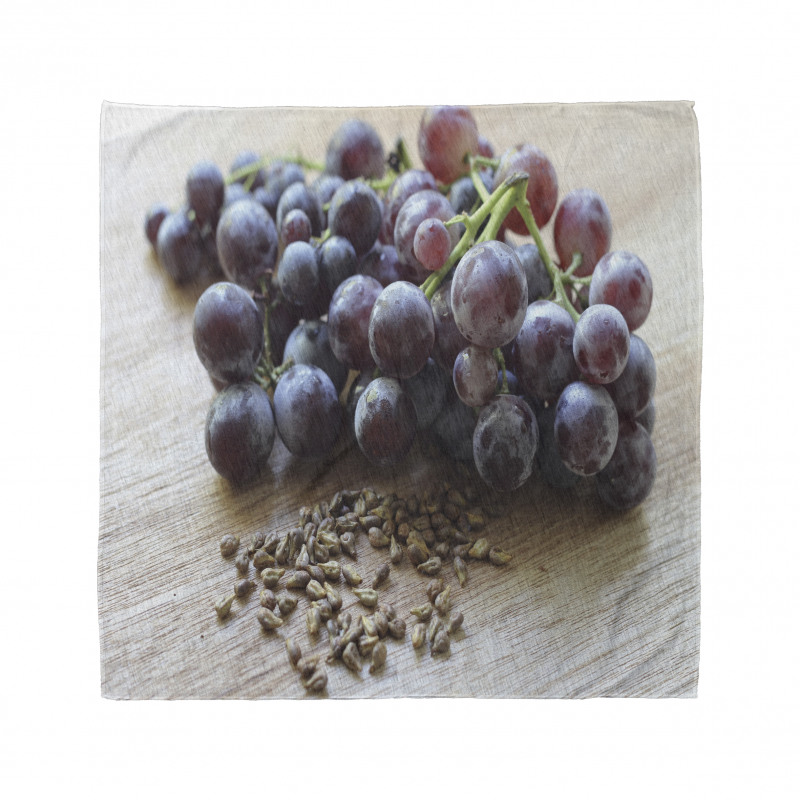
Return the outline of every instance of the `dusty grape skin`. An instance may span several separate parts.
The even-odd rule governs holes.
[[[477,125],[469,108],[458,106],[434,106],[426,109],[423,114],[418,133],[418,151],[425,167],[439,182],[449,184],[469,171],[469,167],[465,160],[466,155],[478,153],[479,142]]]
[[[540,401],[555,401],[567,385],[578,379],[579,373],[573,354],[573,343],[575,324],[569,313],[562,307],[551,301],[539,300],[528,305],[523,323],[514,341],[513,352],[517,375],[525,392]]]
[[[477,421],[476,410],[466,406],[453,392],[453,396],[446,399],[444,407],[434,421],[432,431],[439,446],[449,457],[455,460],[465,462],[473,460],[473,435]]]
[[[370,351],[375,362],[385,375],[398,378],[408,378],[420,371],[431,354],[435,337],[433,315],[429,302],[420,288],[407,281],[397,281],[384,288],[376,299],[371,312],[368,331]]]
[[[452,372],[452,379],[456,392],[463,403],[471,407],[482,407],[492,400],[496,393],[498,374],[497,366],[492,351],[481,347],[470,345],[459,353],[455,361]]]
[[[328,224],[332,235],[342,236],[350,241],[359,257],[370,250],[377,240],[380,232],[383,216],[383,207],[377,194],[366,184],[360,181],[348,181],[335,192],[330,202],[328,213]]]
[[[278,249],[278,233],[274,222],[262,205],[251,199],[239,201],[227,207],[222,213],[217,229],[216,238],[220,261],[224,274],[228,280],[251,290],[255,289],[260,278],[269,270],[275,267]]]
[[[446,262],[452,249],[452,244],[450,234],[442,221],[438,219],[425,219],[418,227],[414,237],[413,246],[413,251],[416,258],[427,270],[434,271],[440,269]]]
[[[603,256],[595,267],[589,292],[589,305],[608,304],[618,309],[624,318],[631,333],[645,322],[651,308],[653,291],[652,281],[649,271],[642,261],[635,255],[626,251],[614,251]]]
[[[498,395],[480,412],[473,436],[473,455],[476,467],[483,480],[497,491],[512,491],[522,485],[532,473],[539,436],[536,418],[528,405],[522,398],[510,395]]]
[[[617,510],[628,510],[642,503],[650,493],[654,484],[657,470],[657,460],[655,450],[649,435],[643,426],[632,420],[621,420],[616,447],[610,461],[596,476],[596,484],[599,496],[605,504]]]
[[[556,206],[558,194],[558,182],[554,167],[545,154],[538,148],[529,144],[523,144],[506,151],[501,157],[497,170],[495,171],[493,188],[497,189],[508,176],[515,172],[523,172],[529,175],[526,195],[537,226],[542,229],[550,219]],[[521,235],[529,233],[525,224],[518,211],[514,209],[506,218],[505,223],[510,230]]]
[[[283,218],[280,230],[280,238],[284,245],[297,241],[309,242],[312,234],[311,223],[307,215],[302,209],[296,208],[289,211]]]
[[[341,176],[345,181],[361,177],[368,178],[382,178],[385,171],[385,158],[384,149],[377,131],[365,121],[357,119],[351,119],[344,122],[335,132],[329,141],[326,154],[325,171],[330,174]]]
[[[193,340],[198,357],[212,378],[228,384],[247,380],[251,377],[263,350],[263,315],[250,295],[238,285],[227,282],[219,282],[211,286],[203,292],[195,308],[193,320]]]
[[[573,355],[584,378],[593,383],[600,384],[607,384],[617,379],[624,369],[628,358],[630,343],[630,335],[624,319],[618,310],[605,304],[591,306],[583,312],[576,323],[573,344]]]
[[[274,444],[276,428],[269,396],[261,387],[254,383],[235,383],[223,389],[213,400],[206,420],[205,443],[209,460],[216,471],[234,485],[244,485],[256,478],[266,465]]]
[[[656,365],[650,349],[642,339],[634,334],[630,336],[630,349],[627,363],[623,371],[617,379],[605,386],[614,402],[621,417],[637,417],[644,412],[648,404],[652,399],[655,391],[656,379]]]
[[[401,208],[408,198],[420,191],[429,190],[438,190],[435,178],[427,170],[411,169],[398,176],[391,185],[387,191],[384,201],[385,208],[383,217],[382,234],[386,243],[393,243],[394,231],[397,218]]]
[[[294,242],[285,248],[279,265],[277,277],[279,289],[286,299],[298,306],[303,306],[312,300],[319,287],[319,269],[316,252],[312,246],[305,242]]]
[[[561,394],[557,402],[554,426],[554,435],[559,454],[567,467],[580,475],[586,476],[598,473],[609,461],[616,445],[619,425],[618,414],[609,394],[604,387],[578,381],[568,385]]]
[[[405,269],[400,265],[395,246],[377,242],[370,251],[359,259],[357,269],[359,273],[375,278],[384,287],[398,280],[409,280]]]
[[[210,162],[201,162],[194,165],[187,176],[186,185],[186,197],[188,205],[194,210],[198,223],[202,226],[207,224],[216,226],[225,199],[225,181],[222,173],[218,166]]]
[[[531,243],[526,243],[515,248],[526,278],[528,289],[528,300],[529,304],[539,299],[546,299],[553,293],[553,284],[537,246]]]
[[[536,454],[536,462],[542,477],[547,483],[555,488],[564,489],[572,487],[580,480],[580,476],[568,468],[561,459],[555,440],[554,426],[556,410],[555,405],[551,404],[546,407],[542,405],[537,409],[536,413],[539,432],[539,442]]]
[[[399,212],[395,223],[393,239],[400,263],[413,272],[415,282],[420,283],[429,275],[429,271],[419,262],[413,251],[415,234],[419,225],[427,218],[437,218],[444,222],[452,218],[455,214],[447,198],[433,190],[423,190],[412,195],[405,201]],[[448,229],[451,239],[451,249],[457,244],[459,236],[454,225]]]
[[[337,391],[341,392],[346,383],[348,375],[348,369],[336,359],[330,345],[327,323],[319,320],[309,320],[302,322],[290,332],[283,353],[283,363],[287,362],[291,357],[295,364],[306,364],[318,367],[328,375]]]
[[[357,441],[362,452],[370,462],[379,466],[389,466],[399,463],[406,456],[414,441],[417,425],[416,411],[412,399],[402,388],[399,382],[393,378],[379,377],[372,381],[361,395],[357,403],[354,422]]]
[[[275,219],[278,230],[282,229],[284,219],[289,212],[295,210],[302,210],[308,218],[311,225],[311,235],[317,237],[321,235],[323,222],[322,208],[318,196],[302,182],[295,182],[288,186],[281,195],[276,211]]]
[[[332,235],[321,244],[317,251],[319,268],[320,282],[325,291],[325,309],[329,304],[334,292],[343,281],[355,274],[358,266],[358,257],[352,244],[344,237]]]
[[[240,170],[255,164],[261,160],[258,154],[252,151],[241,151],[235,158],[230,167],[230,174],[232,175]],[[242,185],[250,179],[250,191],[253,192],[257,189],[265,185],[265,173],[263,168],[259,168],[252,177],[249,175],[242,177],[236,179],[235,183]]]
[[[431,306],[434,318],[435,339],[432,356],[441,367],[451,374],[458,353],[470,344],[460,332],[453,317],[451,302],[451,281],[446,281],[434,293],[431,299]]]
[[[574,253],[579,252],[582,257],[581,266],[573,273],[578,276],[587,276],[592,274],[598,261],[609,250],[612,234],[612,225],[609,210],[603,198],[593,190],[584,188],[572,191],[564,197],[557,211],[554,223],[554,241],[561,268],[565,270],[569,267]]]
[[[274,412],[277,429],[283,443],[292,454],[301,458],[320,458],[332,451],[342,425],[342,410],[339,404],[337,391],[329,376],[319,367],[306,364],[299,364],[292,367],[280,377],[274,393]]]
[[[164,219],[169,215],[170,211],[169,207],[164,204],[159,203],[152,206],[147,212],[145,218],[145,232],[148,240],[154,248],[156,246],[158,231]]]
[[[432,358],[428,358],[423,368],[416,375],[401,381],[401,386],[411,398],[414,404],[417,416],[417,430],[424,430],[431,426],[443,408],[447,397],[447,385],[448,377],[441,369]]]
[[[454,320],[460,332],[470,343],[489,348],[500,347],[514,339],[523,323],[528,303],[527,294],[527,282],[517,255],[512,248],[498,241],[491,241],[475,245],[467,251],[455,269],[451,287],[451,304]]]
[[[329,307],[328,317],[329,335],[332,350],[337,359],[349,369],[361,371],[375,367],[369,344],[369,324],[371,311],[383,288],[377,280],[368,276],[356,275],[345,280],[335,291]]]
[[[179,210],[166,216],[159,227],[156,242],[157,257],[160,264],[177,284],[187,283],[196,279],[202,270],[203,248],[199,228],[188,216],[185,210]]]

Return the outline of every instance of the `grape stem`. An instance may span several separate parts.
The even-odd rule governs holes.
[[[495,348],[493,351],[493,355],[502,373],[502,383],[499,394],[509,394],[507,375],[505,360],[502,352],[500,348]]]
[[[264,345],[261,358],[255,368],[253,378],[266,391],[274,390],[281,375],[294,365],[294,359],[290,358],[279,366],[275,366],[272,355],[272,350],[269,329],[269,321],[271,305],[270,292],[270,273],[268,272],[260,279],[259,284],[260,293],[253,296],[255,300],[264,302],[264,320],[263,325]]]

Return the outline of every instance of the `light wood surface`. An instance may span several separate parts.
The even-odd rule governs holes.
[[[635,251],[649,267],[654,281],[654,309],[639,332],[654,353],[658,370],[654,440],[660,466],[653,493],[640,508],[620,515],[602,507],[589,480],[577,490],[557,493],[534,478],[506,500],[505,514],[492,520],[485,535],[515,556],[508,566],[471,565],[468,585],[459,588],[449,565],[444,572],[465,622],[447,658],[412,650],[409,609],[423,601],[425,582],[406,562],[394,570],[383,594],[409,622],[404,642],[388,641],[388,662],[380,674],[355,676],[340,664],[330,667],[327,697],[693,697],[697,689],[700,630],[700,498],[699,415],[702,321],[699,152],[695,117],[688,103],[476,107],[479,128],[499,150],[523,141],[538,145],[551,157],[559,177],[560,195],[586,185],[606,198],[614,225],[612,248]],[[143,233],[143,213],[153,202],[182,203],[185,175],[195,162],[210,158],[225,170],[241,149],[322,160],[329,136],[352,109],[190,109],[105,105],[102,114],[102,242],[101,511],[98,562],[98,594],[103,696],[110,698],[299,698],[307,696],[287,659],[282,634],[295,635],[306,653],[327,653],[326,633],[313,644],[306,633],[302,603],[279,633],[265,634],[257,624],[258,592],[235,604],[229,619],[219,623],[211,605],[237,578],[232,561],[221,558],[218,544],[223,533],[236,532],[246,543],[257,530],[289,530],[300,506],[328,499],[338,489],[371,486],[382,492],[417,493],[448,478],[451,466],[426,456],[419,446],[397,470],[374,469],[352,447],[327,464],[299,464],[278,442],[266,480],[248,490],[234,491],[208,465],[203,442],[204,420],[214,391],[194,352],[191,335],[192,311],[203,286],[177,288],[161,270]],[[389,108],[356,111],[377,127],[387,148],[402,134],[417,165],[416,132],[421,109]],[[387,558],[361,541],[357,569],[366,576]],[[552,246],[552,222],[543,233]],[[346,608],[356,601],[343,589]]]

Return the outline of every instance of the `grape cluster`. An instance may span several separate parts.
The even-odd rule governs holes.
[[[416,142],[423,166],[414,168],[402,139],[388,156],[374,127],[352,119],[332,133],[323,164],[261,159],[251,151],[237,155],[227,177],[211,162],[194,165],[187,176],[185,204],[175,212],[159,203],[146,214],[145,231],[163,267],[177,283],[210,275],[212,282],[197,302],[193,343],[218,392],[206,421],[206,445],[210,463],[233,484],[246,484],[264,472],[277,434],[295,458],[318,459],[328,457],[343,437],[352,437],[370,463],[384,467],[400,463],[420,435],[434,442],[452,459],[472,462],[483,481],[498,491],[514,491],[536,474],[554,487],[566,488],[592,478],[602,501],[619,510],[639,505],[655,480],[656,458],[652,442],[656,369],[651,351],[635,332],[645,323],[652,301],[652,280],[646,265],[632,252],[610,250],[612,228],[609,207],[596,191],[585,188],[570,192],[559,203],[557,173],[544,151],[527,142],[496,156],[467,107],[440,106],[424,110]],[[539,230],[552,219],[557,262],[546,250]]]

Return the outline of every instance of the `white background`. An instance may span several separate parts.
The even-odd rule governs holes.
[[[0,12],[0,65],[3,75],[0,322],[3,376],[0,483],[4,507],[0,710],[0,787],[30,798],[55,790],[126,797],[269,795],[287,791],[333,796],[470,795],[515,791],[544,798],[572,798],[609,792],[618,797],[787,797],[799,791],[789,754],[798,750],[795,646],[798,602],[796,371],[798,336],[795,315],[797,252],[798,11],[788,3],[642,2],[459,3],[401,2],[380,11],[376,2],[292,3],[278,10],[271,3],[45,2]],[[694,99],[700,132],[703,203],[704,337],[702,424],[702,640],[699,699],[679,701],[128,703],[101,700],[96,583],[99,506],[99,126],[101,101],[224,106],[549,102]]]

